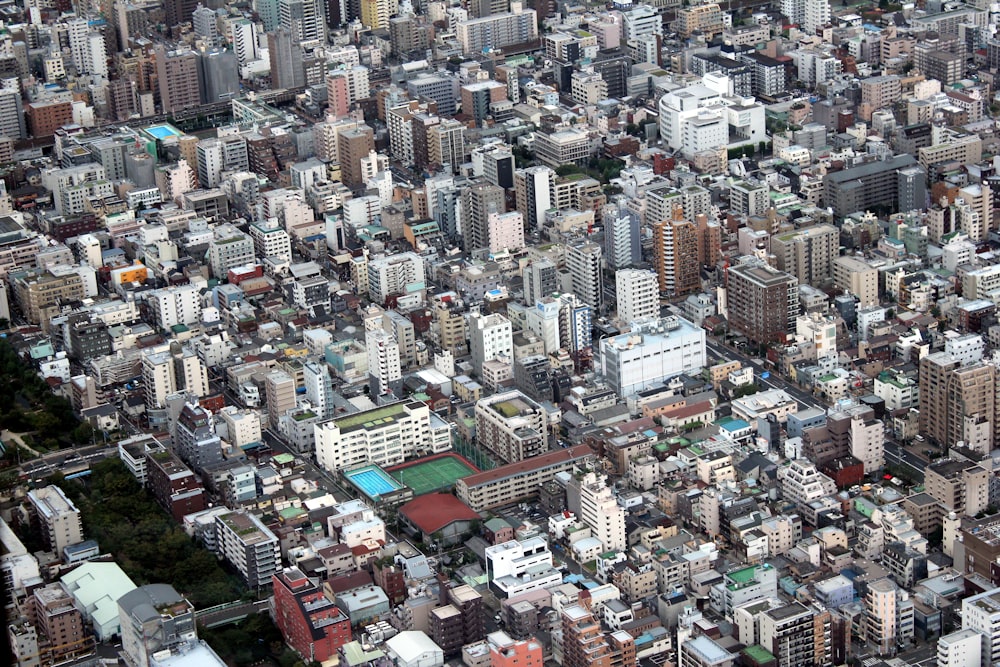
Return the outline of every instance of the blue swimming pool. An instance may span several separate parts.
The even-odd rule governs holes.
[[[402,485],[397,482],[380,469],[374,466],[366,466],[366,467],[343,473],[349,481],[371,499],[377,499],[382,495],[402,490]]]
[[[161,140],[171,136],[179,136],[179,132],[167,125],[157,125],[146,128],[146,132],[159,140]]]

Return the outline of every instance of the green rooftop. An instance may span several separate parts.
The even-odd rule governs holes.
[[[760,645],[755,644],[745,648],[742,652],[753,661],[759,664],[766,664],[776,660],[774,655]]]
[[[336,425],[342,431],[359,427],[370,428],[393,422],[402,415],[405,411],[403,402],[394,404],[346,416],[342,418],[335,420]]]

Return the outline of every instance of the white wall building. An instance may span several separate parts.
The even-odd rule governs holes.
[[[631,333],[602,339],[596,354],[595,368],[622,399],[676,376],[700,370],[706,364],[706,352],[705,331],[684,319],[676,317],[667,317],[635,322]]]
[[[621,269],[616,272],[616,295],[618,315],[622,323],[629,324],[634,321],[656,317],[659,311],[659,291],[657,275],[652,271],[636,269]]]

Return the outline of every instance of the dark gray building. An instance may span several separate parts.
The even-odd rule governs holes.
[[[199,71],[199,79],[201,99],[204,104],[208,104],[230,99],[238,94],[240,89],[238,63],[236,56],[232,51],[218,48],[214,48],[203,51],[197,51]]]
[[[824,178],[824,204],[832,208],[836,217],[842,218],[852,213],[869,209],[877,206],[889,208],[888,213],[900,211],[900,186],[902,181],[906,190],[903,194],[907,204],[911,204],[918,199],[923,202],[927,195],[919,191],[916,174],[908,172],[906,177],[900,177],[898,173],[918,165],[916,159],[910,155],[899,155],[890,159],[874,161],[858,166],[827,174]]]

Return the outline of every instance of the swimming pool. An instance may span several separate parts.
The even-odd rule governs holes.
[[[146,132],[155,138],[161,140],[171,136],[179,136],[180,134],[178,131],[167,125],[154,125],[146,128]]]
[[[350,483],[371,499],[375,500],[384,495],[399,491],[405,488],[376,466],[367,466],[362,468],[343,473]]]

